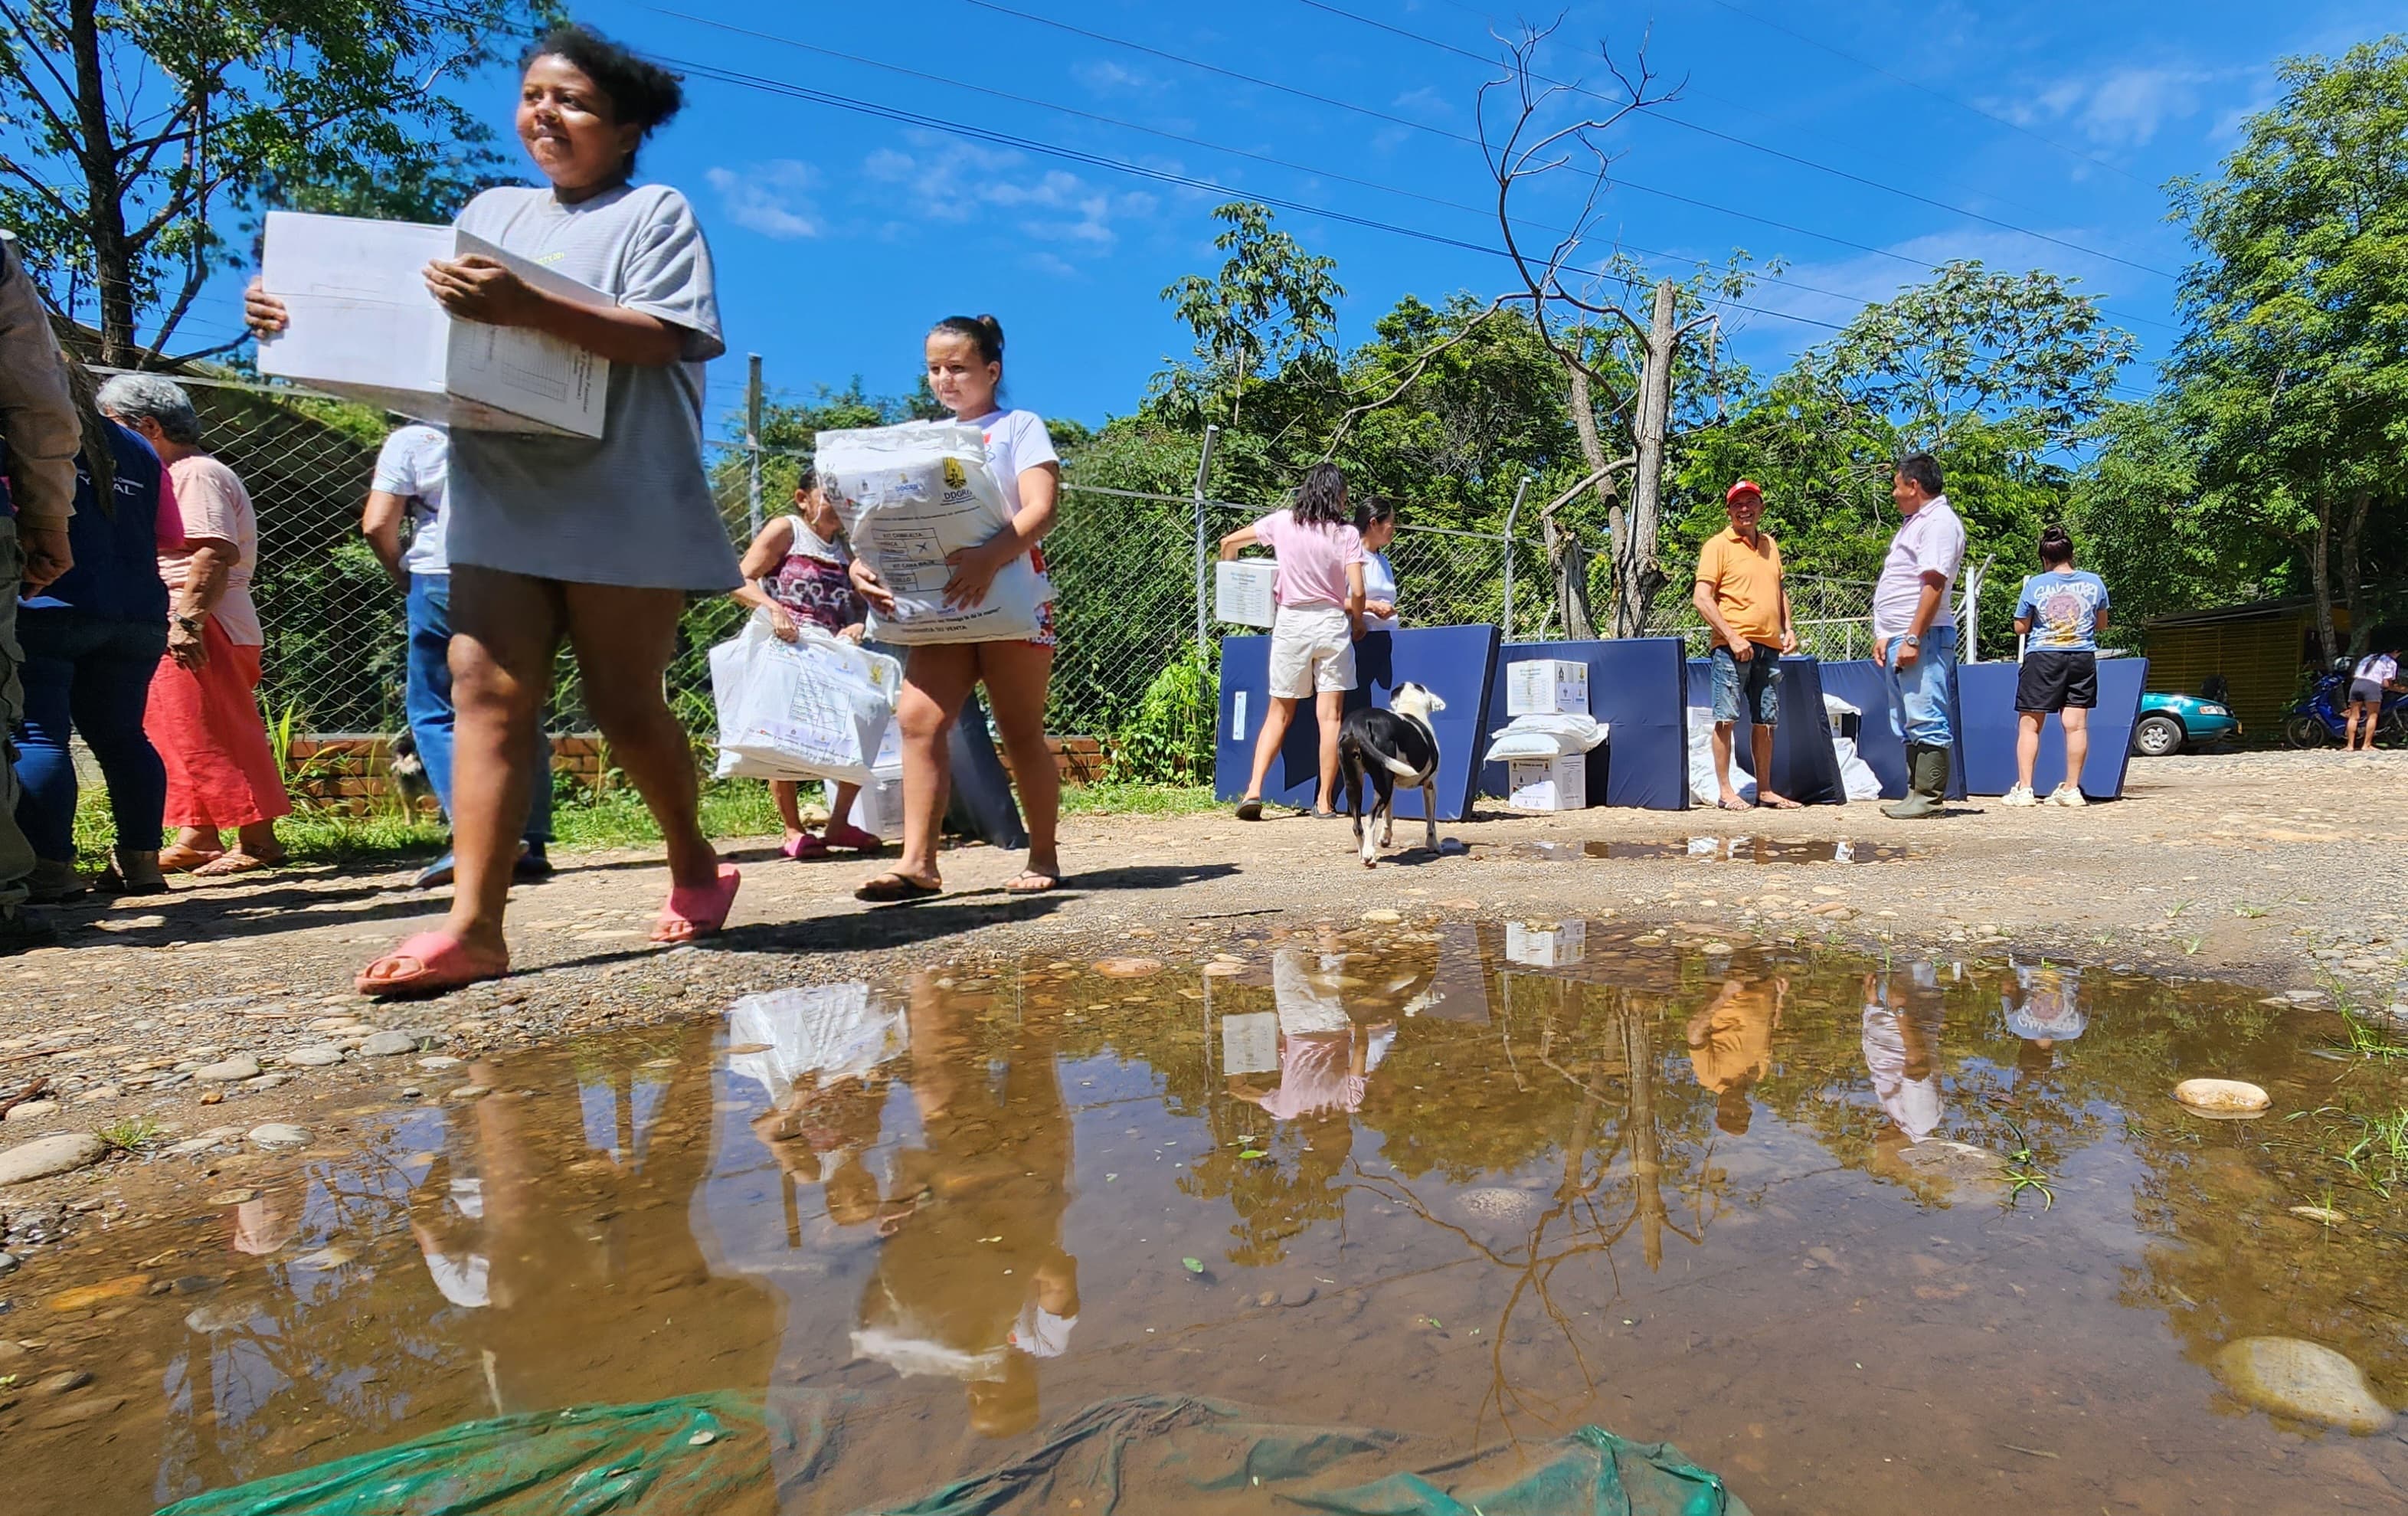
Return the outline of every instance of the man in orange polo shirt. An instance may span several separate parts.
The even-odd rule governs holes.
[[[1758,803],[1776,809],[1797,809],[1799,803],[1775,792],[1770,786],[1774,733],[1778,715],[1779,657],[1797,648],[1777,541],[1761,528],[1763,492],[1754,481],[1742,479],[1726,493],[1729,527],[1704,542],[1696,576],[1693,602],[1712,631],[1713,747],[1721,809],[1736,811],[1751,808],[1733,787],[1730,775],[1732,731],[1744,703],[1753,724],[1753,748]]]

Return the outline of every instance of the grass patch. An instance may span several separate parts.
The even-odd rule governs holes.
[[[364,816],[304,806],[278,823],[278,834],[294,859],[304,862],[374,863],[432,859],[448,845],[449,829],[440,819],[408,814],[394,805]],[[554,848],[569,851],[640,848],[659,844],[661,834],[638,795],[624,786],[596,791],[587,785],[564,782],[554,790]],[[1109,782],[1063,787],[1063,813],[1068,816],[1196,815],[1218,808],[1210,787]],[[715,839],[776,835],[781,828],[766,783],[753,780],[704,781],[699,797],[704,833]],[[102,868],[115,834],[103,788],[93,785],[80,794],[74,832],[80,867]]]
[[[94,1134],[112,1148],[129,1152],[139,1152],[158,1144],[165,1133],[160,1122],[150,1115],[124,1118],[97,1129]]]
[[[1062,811],[1065,816],[1182,816],[1203,814],[1220,808],[1210,786],[1171,786],[1109,780],[1086,785],[1066,785],[1062,790]]]

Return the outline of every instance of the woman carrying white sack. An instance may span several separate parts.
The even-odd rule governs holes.
[[[942,600],[953,609],[981,606],[1002,570],[1025,556],[1037,570],[1044,603],[1037,634],[1025,639],[964,642],[920,642],[910,645],[896,718],[902,753],[904,832],[901,855],[895,867],[857,886],[855,898],[873,902],[903,902],[931,898],[943,890],[937,855],[951,781],[949,736],[978,683],[985,684],[994,726],[1010,763],[1029,837],[1026,867],[1003,888],[1013,895],[1049,892],[1062,882],[1056,842],[1060,778],[1043,729],[1055,639],[1040,541],[1056,523],[1060,461],[1042,419],[1031,411],[1001,406],[1004,335],[993,315],[946,317],[932,328],[924,344],[927,381],[932,393],[959,421],[981,428],[992,474],[1011,514],[1011,523],[982,544],[952,554]],[[881,617],[896,614],[896,597],[867,561],[855,557],[851,570],[854,585]]]
[[[808,464],[794,495],[796,512],[767,523],[746,552],[738,568],[747,582],[732,593],[733,599],[768,615],[773,634],[789,643],[798,639],[800,625],[808,624],[855,643],[864,638],[866,605],[849,579],[852,556],[841,543],[841,524],[819,485],[814,471]],[[782,855],[793,859],[826,857],[832,848],[874,853],[882,840],[853,824],[853,809],[860,786],[849,783],[836,784],[824,835],[813,836],[804,827],[799,809],[799,782],[777,778],[768,782],[783,827]]]

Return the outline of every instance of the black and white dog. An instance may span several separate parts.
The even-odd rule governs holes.
[[[1396,687],[1388,709],[1362,708],[1346,715],[1339,736],[1339,753],[1347,808],[1366,868],[1376,867],[1378,849],[1393,845],[1393,792],[1399,781],[1421,787],[1428,849],[1438,851],[1435,781],[1440,762],[1440,748],[1429,716],[1446,707],[1442,700],[1421,685],[1409,682]],[[1375,794],[1367,827],[1359,807],[1362,780],[1368,771]]]

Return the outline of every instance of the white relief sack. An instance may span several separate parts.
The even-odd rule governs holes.
[[[807,625],[800,628],[797,641],[789,643],[775,636],[766,614],[755,613],[738,636],[710,650],[713,697],[719,718],[719,777],[742,776],[781,779],[824,778],[866,785],[892,721],[902,676],[900,662]]]
[[[897,645],[1022,640],[1039,633],[1042,607],[1052,597],[1052,588],[1025,554],[999,570],[981,604],[946,607],[942,591],[951,575],[948,555],[982,544],[1011,524],[1012,511],[989,467],[981,428],[960,422],[916,422],[889,426],[821,432],[816,442],[817,473],[827,498],[842,518],[848,541],[895,597],[894,614],[870,613],[869,637]]]

